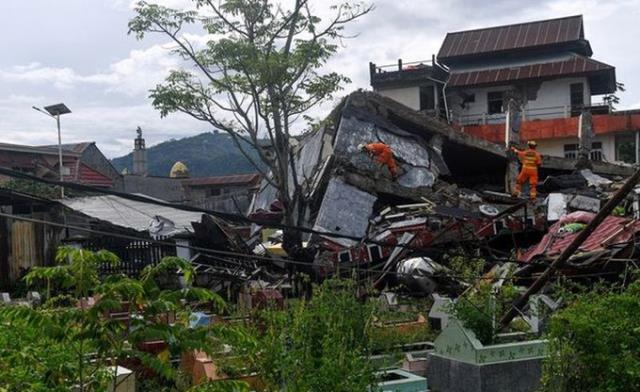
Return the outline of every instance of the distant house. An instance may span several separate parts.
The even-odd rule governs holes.
[[[617,91],[615,67],[592,58],[593,51],[589,42],[586,38],[582,15],[553,19],[448,33],[434,61],[427,67],[414,68],[402,67],[384,73],[385,68],[371,65],[371,85],[377,91],[417,110],[423,109],[423,103],[431,99],[423,97],[426,85],[432,85],[434,93],[445,98],[436,107],[438,115],[447,119],[464,132],[498,143],[504,143],[506,114],[510,100],[518,103],[517,118],[519,123],[521,141],[536,139],[543,154],[575,159],[578,151],[578,134],[581,114],[588,113],[592,116],[589,123],[595,134],[590,147],[590,158],[596,161],[623,161],[633,163],[640,162],[640,111],[613,111],[607,96]],[[397,81],[399,87],[392,89],[387,88],[387,80]],[[442,69],[448,74],[442,77]]]
[[[253,197],[258,188],[261,178],[259,174],[243,174],[239,175],[185,179],[182,182],[187,204],[208,209],[232,213],[246,214],[247,213]]]
[[[64,181],[73,182],[100,187],[111,188],[117,187],[117,183],[120,175],[110,162],[98,148],[94,142],[83,142],[79,143],[62,145],[62,169]],[[59,180],[60,175],[58,146],[30,146],[0,143],[0,166],[28,173],[39,177]]]

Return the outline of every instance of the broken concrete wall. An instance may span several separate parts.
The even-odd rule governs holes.
[[[320,231],[338,233],[350,236],[359,237],[363,237],[366,233],[369,219],[372,215],[374,203],[377,199],[376,196],[358,189],[346,183],[338,177],[334,177],[329,182],[317,217],[315,221],[314,229]],[[347,247],[354,245],[355,241],[343,238],[331,238],[331,240]]]
[[[403,186],[411,188],[426,186],[432,186],[439,174],[438,166],[432,163],[431,156],[436,151],[429,151],[425,142],[413,135],[389,124],[383,127],[374,121],[363,121],[352,115],[343,115],[337,132],[335,144],[335,154],[340,161],[346,162],[359,172],[377,174],[380,170],[380,164],[373,160],[365,153],[358,150],[360,144],[383,142],[391,147],[398,165],[402,168],[398,183]]]

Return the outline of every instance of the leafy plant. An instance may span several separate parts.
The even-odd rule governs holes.
[[[498,331],[497,320],[501,315],[505,313],[517,296],[519,291],[511,284],[504,285],[495,293],[492,286],[489,282],[481,281],[475,288],[460,296],[451,309],[455,317],[462,322],[463,326],[474,332],[477,338],[485,345],[494,343]]]
[[[627,391],[640,390],[640,319],[640,282],[635,282],[622,293],[610,292],[604,294],[600,292],[582,294],[569,306],[552,317],[548,334],[550,354],[544,364],[541,392],[574,392],[587,390],[596,392]]]
[[[483,258],[477,257],[468,257],[461,248],[446,255],[445,256],[444,260],[448,267],[452,270],[454,275],[465,282],[470,283],[474,283],[477,279],[481,277],[487,267],[487,263]]]
[[[220,308],[225,303],[213,292],[192,286],[194,271],[190,263],[177,257],[166,258],[156,265],[147,267],[139,280],[121,276],[111,276],[101,281],[96,270],[101,262],[118,263],[117,256],[105,251],[94,252],[72,248],[61,248],[58,253],[59,266],[35,268],[26,278],[30,283],[45,282],[48,288],[57,287],[61,295],[50,297],[44,307],[36,309],[19,306],[0,307],[0,343],[7,343],[0,348],[7,353],[0,358],[0,380],[12,390],[67,390],[75,388],[81,392],[103,390],[114,380],[113,366],[125,361],[152,369],[163,385],[171,389],[179,380],[178,373],[168,360],[188,350],[199,350],[211,353],[223,346],[217,329],[189,328],[189,319],[194,307],[204,303]],[[158,277],[169,272],[182,274],[185,287],[177,290],[165,289],[158,283]],[[167,346],[164,353],[154,355],[144,351],[144,342],[160,340]],[[111,312],[125,313],[127,322],[109,316]],[[94,294],[95,304],[91,306],[79,300]],[[73,300],[71,306],[59,306],[60,298]],[[28,371],[21,364],[34,364]],[[25,331],[16,335],[15,331]]]
[[[23,179],[12,179],[2,183],[2,187],[16,191],[49,199],[58,199],[61,193],[59,187],[29,180]],[[65,192],[70,195],[69,191]]]
[[[116,255],[107,251],[92,252],[87,250],[71,247],[60,247],[56,254],[56,261],[58,265],[51,267],[33,267],[30,271],[24,278],[29,287],[38,281],[46,283],[47,299],[51,297],[52,284],[64,290],[71,290],[76,298],[87,297],[93,288],[99,283],[98,274],[98,270],[99,266],[104,264],[117,265],[120,261]]]
[[[254,352],[253,361],[262,379],[267,385],[267,391],[324,391],[349,392],[368,391],[374,380],[374,371],[368,357],[369,351],[369,335],[373,311],[372,307],[359,301],[356,297],[354,284],[349,281],[328,280],[316,289],[313,298],[308,301],[301,301],[286,311],[269,311],[263,314],[264,335],[258,337],[257,352]]]

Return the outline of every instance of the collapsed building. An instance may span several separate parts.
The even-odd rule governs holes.
[[[304,239],[308,249],[313,249],[315,271],[323,275],[339,266],[352,269],[355,265],[380,266],[378,279],[388,271],[395,270],[401,260],[416,254],[434,255],[437,249],[451,249],[467,242],[476,244],[498,258],[501,237],[507,237],[503,251],[519,247],[517,236],[522,233],[531,233],[523,244],[530,245],[541,238],[547,223],[547,210],[543,203],[530,204],[503,193],[510,157],[502,146],[462,132],[433,117],[409,108],[389,98],[370,92],[357,91],[348,96],[332,113],[321,128],[302,137],[295,146],[296,172],[307,197],[304,227],[315,230]],[[359,144],[381,142],[391,146],[400,168],[400,174],[395,181],[384,168],[358,149]],[[253,217],[278,219],[281,209],[275,189],[264,181],[251,207]],[[542,177],[561,178],[574,170],[575,160],[543,157]],[[632,168],[600,162],[581,179],[586,183],[586,177],[604,179],[593,172],[609,175],[634,172]],[[253,226],[253,240],[259,242],[260,227]],[[275,249],[269,245],[255,248],[262,251]],[[498,243],[494,254],[487,244]]]

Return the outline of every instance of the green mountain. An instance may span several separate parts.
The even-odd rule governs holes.
[[[222,133],[207,132],[198,135],[177,140],[170,140],[147,148],[149,174],[156,176],[168,176],[171,168],[176,161],[181,161],[186,164],[189,169],[191,177],[220,176],[225,175],[253,173],[257,171],[242,154],[234,144],[230,136]],[[126,167],[131,173],[133,164],[133,153],[116,158],[111,161],[120,172]],[[256,162],[260,162],[256,151],[248,145],[245,149]]]

